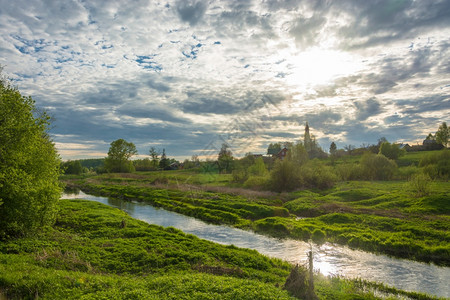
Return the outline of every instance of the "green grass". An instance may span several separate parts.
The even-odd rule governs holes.
[[[292,266],[278,259],[271,259],[251,250],[215,244],[184,233],[173,228],[165,228],[148,224],[131,218],[121,211],[99,203],[80,200],[61,200],[59,217],[55,225],[36,236],[6,241],[0,243],[0,291],[10,299],[213,299],[293,299],[282,287]],[[400,291],[371,283],[339,278],[328,278],[315,274],[316,293],[319,299],[377,299],[372,291],[387,292],[392,296],[406,295],[415,299],[432,299],[424,295]]]
[[[154,172],[150,175],[140,174],[108,174],[77,182],[86,192],[129,200],[143,201],[155,206],[198,218],[216,224],[227,224],[239,228],[250,229],[276,237],[286,237],[307,240],[313,237],[319,242],[328,241],[348,245],[354,248],[448,266],[450,265],[450,182],[436,181],[430,183],[431,194],[421,197],[416,197],[407,181],[372,182],[360,181],[341,182],[331,189],[318,191],[299,191],[288,194],[269,194],[251,198],[246,196],[244,189],[242,193],[228,193],[226,188],[222,192],[207,192],[211,187],[185,185],[153,184]],[[170,174],[192,174],[186,171],[178,171]],[[303,218],[298,221],[297,216]]]

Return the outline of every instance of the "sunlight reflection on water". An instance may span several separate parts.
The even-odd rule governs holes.
[[[353,278],[360,278],[380,282],[405,290],[421,292],[448,298],[450,297],[450,268],[444,267],[407,260],[393,258],[383,255],[379,255],[357,250],[353,250],[347,247],[327,243],[321,246],[313,245],[314,257],[314,268],[325,275],[338,275]],[[142,220],[148,223],[166,227],[171,226],[204,239],[223,244],[253,249],[265,255],[285,260],[292,263],[306,264],[307,259],[307,253],[310,249],[310,245],[305,242],[287,239],[282,240],[265,236],[251,232],[225,226],[211,225],[197,219],[161,209],[155,208],[147,204],[136,202],[128,202],[117,199],[111,199],[93,196],[81,192],[77,194],[63,194],[64,199],[85,199],[100,202],[126,211],[131,217]]]

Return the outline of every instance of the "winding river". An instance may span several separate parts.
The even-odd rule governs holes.
[[[339,275],[351,278],[359,278],[383,283],[403,290],[421,292],[441,297],[450,298],[450,268],[407,260],[394,258],[351,249],[347,247],[327,243],[321,246],[313,245],[314,257],[314,268],[318,270],[325,275]],[[79,194],[63,194],[64,199],[85,199],[100,202],[124,210],[132,217],[149,223],[166,227],[171,226],[204,239],[218,243],[228,245],[232,244],[238,247],[254,249],[267,256],[278,258],[294,263],[304,264],[307,259],[307,253],[311,246],[307,243],[289,239],[280,239],[272,238],[251,232],[225,226],[212,225],[191,217],[153,207],[145,203],[131,202],[94,196],[79,192]]]

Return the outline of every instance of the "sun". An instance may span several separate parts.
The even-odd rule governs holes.
[[[289,63],[287,65],[289,72],[287,76],[285,76],[286,82],[290,85],[297,86],[300,88],[309,88],[313,86],[324,85],[332,83],[336,78],[350,75],[356,72],[362,68],[362,59],[341,51],[320,49],[316,48],[295,54],[285,60]]]

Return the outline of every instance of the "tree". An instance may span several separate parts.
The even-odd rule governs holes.
[[[426,140],[435,140],[435,135],[434,137],[432,133],[429,133],[427,137],[426,136]]]
[[[151,156],[152,160],[152,162],[154,169],[157,169],[159,165],[159,159],[158,157],[160,153],[155,149],[157,148],[151,147],[149,151],[149,155]]]
[[[35,103],[31,97],[22,96],[17,88],[13,87],[5,80],[0,77],[0,239],[33,233],[45,226],[50,225],[54,222],[57,210],[57,204],[62,191],[62,188],[58,179],[60,172],[60,159],[53,143],[48,134],[50,123],[50,118],[45,112],[39,113],[35,107]]]
[[[268,147],[267,154],[270,155],[274,155],[278,154],[281,150],[282,148],[281,143],[270,143]]]
[[[79,175],[83,173],[83,168],[80,161],[78,160],[74,161],[70,161],[70,160],[68,161],[63,163],[61,167],[63,170],[65,174],[70,174]]]
[[[159,167],[164,170],[168,168],[170,164],[170,160],[168,159],[167,158],[165,153],[165,149],[163,149],[163,151],[161,155],[160,164],[159,162]]]
[[[330,146],[330,154],[333,156],[335,156],[337,149],[337,147],[335,143],[333,141]]]
[[[407,152],[403,149],[401,149],[399,145],[388,143],[390,142],[383,142],[380,146],[379,154],[381,154],[390,159],[396,160],[400,157],[404,155]]]
[[[231,150],[227,149],[229,148],[228,144],[224,143],[223,143],[220,151],[218,155],[218,161],[219,171],[222,172],[230,173],[232,171],[233,167],[233,158]]]
[[[448,128],[446,122],[443,122],[439,127],[439,128],[435,135],[436,139],[436,142],[443,145],[445,148],[449,144],[450,132],[450,128]]]
[[[114,141],[110,145],[110,147],[108,152],[108,156],[105,160],[105,167],[108,172],[119,172],[128,173],[134,171],[134,166],[130,160],[132,156],[138,154],[135,146],[133,143],[125,141],[124,139],[119,139]]]
[[[262,157],[257,157],[259,158],[256,158],[253,165],[252,165],[248,168],[248,172],[252,175],[257,176],[263,176],[267,175],[268,172]]]

